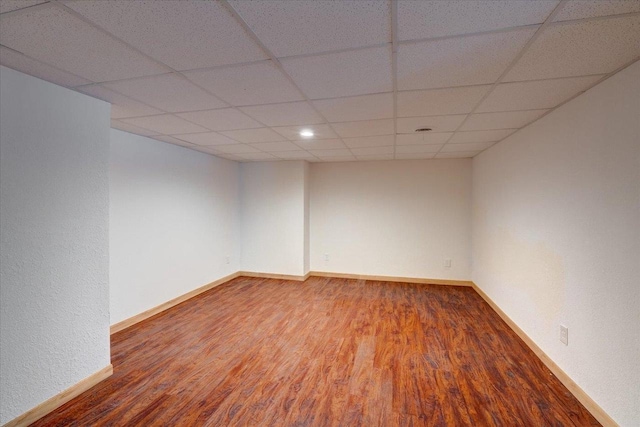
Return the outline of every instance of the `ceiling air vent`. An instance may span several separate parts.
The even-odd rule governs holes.
[[[432,128],[426,127],[421,127],[423,128],[419,128],[414,131],[416,132],[427,132],[432,131]]]

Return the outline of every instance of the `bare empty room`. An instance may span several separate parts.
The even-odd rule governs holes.
[[[0,426],[640,426],[640,0],[0,0]]]

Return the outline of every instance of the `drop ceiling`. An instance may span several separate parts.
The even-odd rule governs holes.
[[[108,1],[0,0],[0,64],[112,103],[112,127],[237,161],[306,160],[311,162],[472,157],[544,115],[640,58],[640,0],[591,0],[305,1]],[[315,131],[311,140],[299,136],[303,127]],[[415,133],[415,128],[432,127],[429,133]]]

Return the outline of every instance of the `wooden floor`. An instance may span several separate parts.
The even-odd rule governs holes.
[[[472,288],[380,282],[312,277],[303,283],[269,279],[239,278],[112,336],[112,359],[114,375],[34,424],[40,426],[67,425],[266,426],[334,425],[339,426],[495,426],[582,426],[599,424],[491,309]]]

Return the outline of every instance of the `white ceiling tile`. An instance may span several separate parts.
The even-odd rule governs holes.
[[[546,29],[527,50],[505,77],[504,81],[517,81],[609,73],[640,56],[640,16],[632,16],[580,22],[555,24]]]
[[[91,81],[35,60],[18,52],[0,45],[0,64],[13,69],[62,86],[68,87],[72,87],[91,83]]]
[[[526,28],[513,31],[412,43],[400,45],[398,53],[398,90],[424,89],[494,83],[521,50],[535,32],[537,28]]]
[[[329,122],[342,122],[383,119],[393,117],[393,93],[385,93],[383,94],[364,95],[354,97],[338,98],[314,101],[313,103]]]
[[[398,118],[396,121],[397,133],[402,133],[413,134],[417,128],[431,128],[433,132],[444,132],[453,131],[457,129],[466,117],[466,114],[460,115],[432,116],[420,117]]]
[[[467,87],[401,92],[397,94],[397,112],[400,117],[439,115],[462,114],[469,113],[492,86],[489,85]]]
[[[156,132],[160,134],[169,135],[200,132],[205,132],[209,130],[202,127],[184,120],[178,117],[168,114],[161,115],[122,119],[121,121],[129,124]]]
[[[139,102],[100,85],[89,85],[76,88],[76,90],[96,98],[103,100],[112,104],[111,111],[111,117],[115,119],[151,115],[162,114],[162,111]]]
[[[303,149],[291,142],[287,141],[280,141],[278,142],[271,142],[251,144],[253,147],[265,152],[273,152],[292,151],[301,150]]]
[[[338,149],[342,149],[347,148],[345,144],[339,139],[321,139],[319,140],[313,139],[310,140],[296,141],[296,144],[306,150],[319,150]]]
[[[351,152],[357,156],[372,155],[386,155],[394,153],[394,146],[383,146],[381,147],[371,147],[351,148]]]
[[[176,114],[181,118],[195,123],[214,131],[231,130],[254,128],[260,128],[262,125],[236,109],[230,108],[182,113]]]
[[[122,122],[118,120],[113,120],[112,118],[111,123],[111,127],[120,130],[139,135],[146,136],[154,136],[159,135],[159,133],[146,129],[141,128],[127,123]]]
[[[470,152],[481,151],[489,147],[496,142],[485,142],[463,143],[453,143],[449,143],[444,145],[442,148],[441,152]]]
[[[290,160],[313,160],[318,158],[306,151],[288,151],[284,152],[275,152],[270,154],[281,159]]]
[[[499,141],[515,132],[515,129],[505,129],[501,130],[488,130],[474,131],[456,132],[449,141],[449,144],[474,143],[479,142],[492,142]],[[463,150],[466,151],[475,151],[473,150]]]
[[[241,110],[250,116],[269,126],[309,125],[321,123],[324,121],[307,102],[294,102],[287,103],[241,107]]]
[[[500,129],[515,129],[520,128],[528,124],[537,119],[549,110],[547,109],[540,109],[538,110],[515,111],[507,112],[483,113],[470,115],[465,123],[460,129],[462,131]]]
[[[250,64],[222,68],[190,71],[184,73],[190,80],[205,88],[218,96],[223,100],[235,106],[242,106],[286,102],[303,100],[304,98],[282,72],[269,60]]]
[[[396,149],[396,154],[403,154],[424,153],[434,153],[438,152],[443,145],[442,144],[434,145],[426,144],[421,145],[414,145],[396,146],[395,151]]]
[[[432,159],[437,154],[434,152],[425,152],[423,153],[397,153],[395,154],[395,158],[399,160],[420,159]]]
[[[446,143],[450,139],[454,132],[445,132],[443,133],[426,133],[404,134],[400,134],[396,136],[396,145],[429,145],[438,144],[440,145]]]
[[[220,108],[226,106],[226,104],[193,84],[175,74],[165,74],[137,79],[106,83],[106,87],[160,109],[170,112],[179,112]]]
[[[220,132],[228,137],[241,142],[248,143],[273,142],[281,141],[283,139],[281,135],[268,128],[261,128],[257,129],[253,129],[239,130]]]
[[[231,0],[231,5],[265,45],[278,57],[321,52],[380,44],[390,42],[390,6],[388,1],[348,1],[344,2],[303,0],[291,2],[287,0],[257,1]]]
[[[331,98],[385,92],[391,92],[393,89],[391,59],[391,49],[387,46],[382,46],[360,50],[292,58],[282,60],[282,65],[298,86],[310,99]]]
[[[558,4],[559,0],[544,1],[516,0],[445,0],[416,1],[400,0],[398,4],[398,13],[399,40],[406,40],[430,38],[472,33],[495,30],[505,28],[542,23]]]
[[[315,156],[320,158],[331,157],[335,157],[350,156],[352,155],[350,150],[346,149],[333,149],[329,150],[309,150],[309,152],[313,154]]]
[[[79,19],[55,7],[38,7],[34,9],[3,17],[0,29],[0,40],[3,45],[38,60],[85,78],[94,82],[108,81],[161,73],[166,72],[165,68],[135,51],[124,44],[110,37]]]
[[[266,59],[265,55],[226,8],[218,1],[105,1],[92,1],[71,2],[66,4],[87,18],[141,51],[177,70],[183,70]]]
[[[179,139],[183,140],[189,143],[203,146],[224,145],[228,145],[233,144],[238,142],[232,139],[214,132],[207,132],[203,133],[183,134],[177,134],[173,136]]]
[[[393,160],[395,155],[391,154],[371,154],[369,155],[359,155],[355,157],[359,160],[369,161],[382,160]]]
[[[333,139],[338,137],[334,131],[327,124],[318,124],[320,125],[298,126],[273,127],[272,129],[280,134],[288,140],[297,141],[305,141],[317,139]],[[303,129],[312,131],[314,135],[311,139],[303,137],[299,134]]]
[[[261,153],[258,149],[245,144],[234,144],[230,145],[217,145],[210,148],[217,152],[232,154],[256,153]]]
[[[640,2],[636,0],[570,0],[563,5],[559,13],[555,16],[554,21],[560,21],[589,18],[602,16],[606,16],[636,12],[640,12]]]
[[[441,152],[436,155],[436,158],[471,158],[475,156],[481,152],[482,150],[481,151],[459,152]]]
[[[5,13],[20,9],[21,9],[44,3],[47,1],[45,0],[2,0],[0,3],[0,13]]]
[[[340,137],[358,137],[384,135],[394,135],[394,124],[393,119],[386,119],[384,120],[370,120],[339,123],[331,123],[332,127]]]
[[[347,138],[343,139],[344,143],[351,148],[381,147],[386,146],[393,146],[395,142],[395,137],[392,135],[383,135],[381,136],[376,136],[353,138]]]
[[[539,81],[504,83],[498,85],[477,108],[476,112],[490,112],[519,110],[552,108],[571,97],[587,89],[602,77],[600,76],[578,77]]]
[[[258,161],[277,160],[277,158],[270,154],[266,153],[239,153],[235,156],[237,157],[244,160]]]

